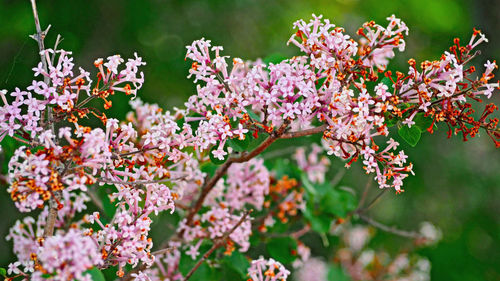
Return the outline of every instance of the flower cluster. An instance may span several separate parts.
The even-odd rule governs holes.
[[[327,171],[330,164],[330,160],[324,156],[320,156],[318,155],[324,151],[322,147],[316,144],[312,144],[312,149],[306,157],[306,152],[305,148],[301,147],[296,150],[294,157],[297,162],[298,167],[303,170],[307,174],[310,181],[314,183],[323,183],[325,180],[325,175]]]
[[[41,239],[34,243],[22,245],[24,252],[30,251],[30,256],[18,255],[19,261],[14,263],[9,266],[9,273],[17,274],[19,276],[30,276],[30,280],[71,280],[75,279],[82,280],[92,280],[91,275],[85,272],[95,266],[102,264],[102,258],[97,243],[92,238],[84,236],[80,231],[71,228],[66,234],[57,234],[46,239]],[[29,231],[32,231],[32,221],[24,221],[25,224],[29,227]],[[20,264],[25,268],[22,272],[19,268]],[[19,223],[16,227],[23,227]],[[28,235],[33,235],[33,233],[25,233]]]
[[[336,255],[339,262],[345,270],[352,280],[378,280],[383,273],[384,277],[393,280],[419,280],[423,281],[430,280],[430,262],[425,258],[405,252],[400,253],[394,257],[383,251],[377,251],[368,247],[369,241],[373,235],[373,231],[366,227],[360,225],[348,227],[343,230],[343,239],[345,246],[337,251]],[[426,223],[426,227],[431,227],[435,229],[430,223]]]
[[[249,280],[256,281],[269,281],[286,280],[290,273],[282,264],[272,259],[267,260],[261,257],[261,258],[252,261],[251,267],[248,270]]]
[[[360,159],[367,174],[373,174],[380,187],[402,192],[403,179],[412,173],[413,165],[392,136],[391,126],[397,124],[403,132],[433,132],[436,123],[443,122],[449,126],[449,135],[461,133],[464,139],[476,136],[481,128],[500,146],[499,119],[488,117],[498,108],[491,103],[477,119],[470,101],[491,97],[499,83],[492,82],[496,63],[487,61],[483,75],[473,77],[476,68],[467,65],[476,55],[472,50],[487,39],[476,29],[468,45],[461,45],[459,39],[438,61],[423,61],[418,69],[416,60],[410,59],[408,74],[388,72],[387,67],[396,50],[403,52],[408,29],[402,20],[390,16],[386,27],[370,22],[364,24],[357,33],[361,38],[356,40],[328,21],[314,15],[310,21],[299,20],[294,25],[296,31],[287,42],[300,48],[301,55],[274,63],[248,62],[222,55],[222,48],[202,38],[187,47],[187,57],[193,61],[187,77],[194,77],[196,92],[183,107],[166,112],[157,105],[144,103],[136,96],[145,79],[139,68],[145,64],[137,54],[126,62],[118,55],[95,60],[96,82],[92,83],[90,73],[80,68],[76,75],[70,51],[52,49],[40,50],[41,61],[34,69],[35,80],[26,90],[0,91],[0,142],[7,135],[22,143],[10,159],[8,173],[8,192],[21,213],[43,209],[36,220],[30,217],[16,223],[7,238],[12,240],[18,261],[9,266],[9,275],[34,280],[91,280],[87,270],[117,267],[117,275],[128,280],[187,280],[200,265],[193,264],[192,271],[186,271],[183,262],[206,261],[215,250],[218,257],[241,257],[241,264],[249,263],[246,256],[253,256],[251,235],[258,235],[257,241],[268,241],[276,229],[293,227],[297,231],[277,233],[287,244],[283,250],[292,257],[289,263],[295,268],[307,266],[312,251],[299,238],[309,231],[327,233],[332,221],[342,222],[356,212],[351,209],[348,195],[303,189],[309,185],[326,186],[330,161],[323,152],[347,160],[346,167]],[[374,252],[363,251],[370,233],[365,227],[355,227],[346,232],[345,247],[337,252],[337,259],[355,280],[371,280],[370,268],[381,259],[391,276],[426,279],[429,267],[424,259],[415,263],[404,254],[391,261]],[[294,155],[298,169],[271,169],[272,165],[257,156],[276,141],[307,136],[321,133],[322,140],[308,148],[297,148]],[[258,258],[252,261],[247,276],[252,281],[286,280],[290,273],[278,260]],[[152,251],[154,245],[150,234],[155,216],[167,211],[177,215],[172,234],[164,243],[168,248]],[[122,122],[88,105],[91,100],[100,100],[105,110],[112,106],[111,97],[116,91],[132,96],[131,111]],[[328,212],[327,222],[314,220],[316,203],[335,201],[335,210]],[[423,245],[440,237],[440,232],[427,224],[422,227]],[[100,211],[77,216],[91,199]],[[82,119],[93,116],[102,122],[89,127]],[[321,262],[317,260],[313,264],[321,269]]]

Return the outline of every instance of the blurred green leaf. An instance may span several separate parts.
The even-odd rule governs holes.
[[[181,251],[181,257],[179,263],[179,271],[185,276],[194,266],[196,262],[196,260],[194,260],[188,255],[183,251]]]
[[[1,275],[5,277],[6,277],[7,272],[5,268],[0,268],[0,275]]]
[[[224,260],[227,264],[228,265],[238,273],[240,277],[244,279],[246,277],[247,271],[250,265],[249,261],[247,259],[241,252],[237,251],[233,251],[231,255],[229,256],[225,256]]]
[[[279,238],[274,238],[269,241],[266,246],[270,256],[284,264],[290,264],[296,259],[296,255],[292,255],[292,250],[296,250],[297,246],[296,240],[290,237],[277,237]]]
[[[252,120],[253,118],[253,121],[260,122],[260,117],[250,108],[252,107],[246,107],[247,113]]]
[[[251,134],[248,136],[250,137],[248,146],[247,150],[250,151],[251,151],[258,147],[268,136],[267,134],[260,132],[256,138]]]
[[[4,139],[0,144],[2,148],[0,154],[0,159],[2,163],[1,169],[2,169],[0,172],[3,174],[7,174],[8,170],[8,164],[10,159],[14,154],[15,150],[19,147],[19,144],[12,138],[7,136]]]
[[[236,151],[241,152],[246,151],[250,143],[250,139],[251,137],[247,135],[243,140],[241,140],[238,138],[229,139],[226,143]]]
[[[309,204],[307,204],[305,209],[303,213],[305,218],[311,223],[311,227],[315,232],[322,233],[326,233],[329,231],[331,224],[332,220],[327,216],[315,214],[314,211],[314,207]]]
[[[387,86],[389,91],[391,91],[393,88],[393,83],[390,78],[386,77],[382,77],[384,78],[381,80],[381,84],[382,83]]]
[[[90,274],[93,281],[105,281],[105,278],[102,272],[98,268],[94,267],[91,269],[86,271],[83,275]]]
[[[384,124],[386,124],[388,128],[395,126],[401,119],[395,116],[394,116],[388,112],[385,112],[384,115]]]
[[[203,262],[193,274],[189,280],[194,281],[196,281],[217,280],[216,273],[206,262]]]
[[[97,187],[97,192],[101,201],[103,205],[103,211],[107,218],[111,219],[114,215],[116,211],[116,207],[114,203],[111,202],[107,192],[106,191],[106,186],[101,186],[103,187]]]
[[[302,173],[301,176],[301,182],[307,193],[312,200],[314,200],[314,198],[318,193],[315,187],[309,180],[306,173]]]
[[[355,196],[351,193],[345,190],[340,190],[335,188],[331,188],[322,198],[320,202],[320,207],[322,212],[333,215],[339,217],[345,217],[348,213],[352,211],[356,208],[357,204]]]
[[[413,120],[415,122],[415,126],[416,126],[422,131],[420,132],[424,132],[432,125],[433,121],[433,118],[429,116],[427,116],[426,118],[425,113],[417,113]]]
[[[340,266],[333,264],[329,266],[328,273],[328,281],[350,281],[351,279],[344,271]]]
[[[242,275],[234,269],[230,263],[226,261],[226,262],[222,263],[220,267],[216,270],[214,270],[215,275],[213,280],[224,281],[229,281],[227,280],[236,281],[245,281],[246,279],[246,272],[244,276],[240,276]],[[208,280],[210,279],[205,279]]]
[[[286,59],[288,59],[289,58],[284,55],[279,53],[273,53],[264,58],[263,61],[264,63],[268,64],[270,63],[277,64],[281,62]]]

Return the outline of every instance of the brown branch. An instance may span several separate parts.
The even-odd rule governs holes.
[[[372,184],[372,180],[373,179],[369,178],[366,184],[361,198],[358,205],[358,208],[361,208],[363,205],[367,197],[368,193],[369,190]]]
[[[129,152],[120,154],[118,155],[121,157],[127,156],[139,153],[145,152],[151,150],[159,149],[159,147],[155,146],[156,147],[147,148],[143,148],[136,151]]]
[[[252,211],[253,210],[248,210],[250,211],[246,211],[237,224],[236,224],[220,238],[215,240],[213,245],[198,261],[195,265],[188,273],[183,280],[183,281],[187,281],[201,265],[204,261],[208,259],[211,254],[217,249],[222,246],[233,232],[245,221],[247,217]]]
[[[237,158],[230,158],[221,166],[217,169],[213,177],[208,180],[203,186],[200,195],[189,212],[186,217],[186,225],[191,226],[194,215],[200,210],[207,195],[212,190],[215,185],[225,174],[232,163],[240,163],[245,162],[253,158],[261,153],[283,134],[287,127],[290,121],[286,121],[278,130],[274,132],[263,142],[255,149],[251,152],[243,155]],[[181,238],[184,232],[182,231],[178,234]]]
[[[43,53],[45,50],[44,43],[44,39],[50,27],[50,24],[45,31],[42,31],[40,23],[37,9],[35,0],[31,0],[31,3],[36,30],[36,34],[31,37],[37,41],[39,48],[39,53],[41,60],[43,68],[48,73],[47,62],[45,56]],[[58,205],[55,198],[51,198],[49,205],[50,207],[49,212],[43,234],[44,237],[52,236],[54,231],[54,227],[57,217]],[[47,109],[48,117],[48,123],[52,122],[51,121],[51,111]],[[48,83],[48,77],[45,77],[43,82]],[[52,124],[51,129],[54,134],[54,128]]]
[[[201,208],[206,197],[211,190],[215,185],[220,178],[224,175],[232,163],[232,159],[230,159],[217,169],[213,177],[208,180],[202,187],[200,195],[189,212],[186,217],[186,225],[191,225],[194,216]],[[184,232],[182,230],[179,236],[182,237]]]
[[[161,249],[156,251],[150,254],[154,255],[154,256],[163,254],[173,252],[171,251],[175,250],[175,247],[166,247],[168,248]]]
[[[420,233],[412,231],[401,230],[394,227],[390,227],[374,220],[371,218],[362,214],[359,214],[360,219],[373,226],[383,231],[407,238],[418,239],[423,238],[423,237]]]
[[[57,210],[58,212],[57,204],[51,200],[49,203],[50,208],[49,209],[49,213],[48,215],[46,224],[44,228],[43,237],[49,237],[53,235],[55,223],[57,218]]]
[[[328,125],[326,124],[321,125],[321,126],[313,128],[300,131],[293,132],[289,132],[284,134],[279,137],[285,139],[286,139],[299,137],[311,135],[323,132],[324,131],[328,128]]]
[[[47,33],[50,28],[50,24],[45,31],[42,31],[40,23],[37,9],[35,0],[31,0],[31,4],[35,23],[36,30],[36,34],[30,37],[37,41],[39,48],[41,60],[43,68],[47,71],[47,63],[45,57],[42,53],[45,49],[44,44],[44,39]]]
[[[176,178],[169,178],[158,180],[145,180],[125,181],[121,181],[109,179],[103,179],[97,178],[96,181],[101,183],[110,184],[132,185],[137,185],[150,184],[168,182],[176,180],[180,180],[185,178],[187,177],[180,177]]]

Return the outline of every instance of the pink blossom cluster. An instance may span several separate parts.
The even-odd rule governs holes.
[[[325,180],[325,175],[328,170],[330,164],[330,160],[324,156],[319,156],[325,151],[322,147],[316,144],[312,144],[311,151],[306,155],[306,149],[303,147],[298,148],[295,152],[294,157],[296,161],[299,168],[307,174],[309,180],[314,183],[323,183]]]
[[[168,241],[168,248],[169,250],[163,253],[159,253],[155,255],[155,262],[153,266],[142,271],[137,274],[138,275],[133,277],[138,281],[149,280],[153,281],[172,280],[182,280],[183,277],[179,270],[179,265],[181,257],[181,249],[180,251],[181,244],[180,242]]]
[[[30,280],[71,280],[75,279],[92,281],[91,275],[85,272],[95,266],[102,264],[102,258],[97,244],[92,238],[85,236],[79,231],[71,228],[66,234],[57,234],[42,240],[38,241],[41,245],[23,245],[34,251],[27,257],[20,255],[18,261],[9,265],[9,273],[17,274],[25,276],[30,276]],[[32,221],[24,221],[32,232],[31,226]],[[19,269],[19,266],[23,266],[24,270]]]
[[[423,281],[430,280],[430,263],[427,259],[411,253],[402,252],[393,257],[383,250],[376,250],[368,247],[369,241],[372,237],[374,233],[371,229],[365,226],[358,225],[346,226],[341,232],[345,246],[340,248],[336,253],[336,257],[349,276],[354,280],[377,280],[381,277],[381,272],[376,270],[375,267],[384,268],[383,277],[401,281],[410,280],[421,280]],[[436,228],[429,223],[425,223],[426,227]]]
[[[198,84],[198,95],[192,96],[186,105],[188,109],[209,119],[200,123],[200,130],[204,130],[206,135],[210,135],[205,126],[212,126],[217,131],[210,143],[219,145],[212,153],[222,160],[227,153],[223,150],[225,142],[237,134],[240,139],[244,138],[242,124],[247,125],[246,130],[271,131],[288,120],[291,128],[309,128],[314,120],[324,122],[328,127],[324,134],[330,146],[329,153],[340,157],[357,159],[360,149],[369,146],[375,136],[388,136],[388,131],[384,121],[384,113],[393,107],[385,102],[388,97],[392,97],[382,83],[377,86],[376,96],[371,96],[367,90],[361,86],[363,82],[355,82],[354,77],[356,68],[371,69],[374,64],[380,65],[388,58],[393,56],[392,49],[398,45],[401,51],[405,46],[401,32],[408,30],[402,21],[393,17],[388,18],[390,22],[387,28],[372,24],[367,24],[367,43],[372,52],[366,51],[366,61],[357,66],[355,58],[358,48],[357,43],[328,21],[322,22],[320,17],[314,17],[309,24],[301,20],[294,25],[299,31],[289,40],[307,54],[274,64],[266,65],[262,63],[244,64],[241,59],[234,59],[231,71],[229,71],[225,56],[220,55],[221,47],[211,47],[210,41],[202,39],[189,46],[187,57],[195,61],[189,75],[195,75],[195,83],[199,80],[203,81],[202,85]],[[370,166],[367,171],[377,171],[377,178],[381,188],[391,186],[399,190],[403,179],[407,172],[411,172],[411,165],[392,169],[393,161],[386,161],[383,155],[367,155]],[[347,87],[353,82],[361,93]],[[254,120],[249,117],[249,110],[253,111],[252,116],[258,116],[259,120]],[[211,57],[210,50],[215,51],[215,58]],[[231,125],[231,120],[240,122],[236,125]],[[384,169],[378,168],[380,161]],[[396,160],[398,165],[405,162]],[[387,182],[392,177],[393,183]]]
[[[264,167],[262,159],[254,158],[247,162],[233,165],[229,168],[227,180],[221,179],[209,197],[205,202],[205,206],[209,208],[206,212],[194,214],[194,226],[187,225],[184,221],[180,224],[178,232],[181,233],[186,242],[192,242],[195,244],[190,245],[188,253],[194,260],[199,254],[198,250],[205,238],[214,239],[219,238],[229,231],[238,223],[241,218],[241,213],[246,208],[254,208],[257,210],[261,210],[264,204],[265,196],[269,193],[270,177],[268,170]],[[249,239],[252,233],[251,226],[251,221],[245,221],[229,235],[230,240],[240,246],[240,252],[246,252],[250,246]]]
[[[290,274],[290,272],[280,263],[271,258],[267,260],[261,257],[261,258],[252,261],[251,266],[248,271],[249,280],[256,281],[282,281],[287,279]]]

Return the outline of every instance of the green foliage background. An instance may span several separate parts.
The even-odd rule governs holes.
[[[411,56],[418,60],[435,59],[451,44],[454,36],[468,42],[473,27],[481,29],[491,41],[488,45],[481,47],[483,55],[477,60],[479,69],[487,58],[500,59],[500,0],[408,0],[404,1],[382,0],[312,0],[308,1],[288,0],[279,1],[265,0],[161,1],[141,1],[97,0],[80,1],[37,1],[42,25],[52,24],[46,43],[49,47],[59,33],[64,39],[61,47],[74,52],[76,64],[93,71],[92,63],[96,57],[105,57],[118,53],[127,58],[136,51],[149,63],[145,68],[146,82],[139,95],[144,101],[157,103],[166,108],[181,106],[188,96],[195,93],[195,87],[186,77],[190,63],[184,61],[185,45],[202,37],[210,39],[215,44],[224,46],[224,54],[245,59],[255,59],[273,54],[294,55],[297,48],[285,46],[292,31],[292,23],[299,18],[309,19],[312,13],[322,14],[352,34],[364,21],[373,20],[385,25],[385,17],[395,14],[406,22],[410,29],[406,52],[397,56],[390,65],[391,69],[407,70],[406,62]],[[405,192],[398,196],[388,192],[370,214],[380,221],[414,230],[421,220],[431,221],[443,230],[444,238],[437,246],[420,252],[432,261],[432,280],[500,280],[500,153],[485,135],[463,144],[459,136],[448,140],[443,127],[432,135],[424,134],[415,148],[402,144],[415,166],[416,175],[405,181]],[[37,45],[27,36],[35,31],[29,1],[0,0],[0,90],[31,85],[32,68],[37,62]],[[5,237],[9,228],[19,216],[6,192],[0,192],[1,211],[0,236]],[[379,232],[372,243],[374,247],[384,247],[392,253],[411,246],[407,240]],[[368,178],[357,164],[347,171],[341,183],[358,191],[362,190]],[[109,116],[124,117],[129,108],[125,96],[115,95]],[[13,259],[11,244],[1,239],[0,244],[0,265],[4,266]],[[332,159],[337,171],[342,169],[343,163],[337,159]],[[493,101],[499,105],[498,92]],[[372,196],[378,192],[374,186],[371,191]]]

